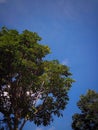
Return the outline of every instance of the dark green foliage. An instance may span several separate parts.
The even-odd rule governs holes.
[[[74,114],[73,119],[72,128],[75,130],[98,130],[98,93],[94,92],[96,91],[90,90],[89,90],[86,95],[82,95],[80,98],[80,100],[77,104],[79,108],[81,111],[81,113],[79,114]]]
[[[62,65],[56,60],[50,61],[44,60],[45,56],[50,53],[50,51],[49,47],[38,43],[41,39],[36,33],[31,32],[27,30],[23,31],[24,32],[20,34],[15,30],[8,30],[7,28],[3,28],[0,32],[0,111],[3,115],[3,120],[1,121],[7,125],[10,130],[15,130],[17,129],[22,130],[22,129],[24,125],[27,120],[32,121],[37,125],[49,125],[50,123],[53,119],[53,115],[57,115],[58,117],[62,115],[62,110],[64,110],[66,106],[68,99],[68,91],[72,85],[73,79],[70,78],[71,74],[68,67],[64,65]]]

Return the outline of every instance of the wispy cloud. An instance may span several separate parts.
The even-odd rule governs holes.
[[[64,59],[62,62],[63,65],[69,65],[69,63],[68,59]]]
[[[61,0],[56,2],[56,7],[59,9],[57,14],[60,13],[59,15],[60,15],[67,19],[72,20],[77,20],[78,18],[78,21],[80,17],[81,19],[81,14],[83,16],[84,15],[88,15],[90,11],[91,13],[92,11],[93,10],[95,6],[95,2],[91,0],[74,0],[76,1],[72,0]]]
[[[0,0],[0,4],[5,3],[8,1],[6,0]]]
[[[43,130],[43,128],[41,128],[37,127],[36,130]]]

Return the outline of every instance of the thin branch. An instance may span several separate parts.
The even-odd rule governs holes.
[[[10,130],[12,130],[11,121],[9,120],[11,120],[9,116],[7,119],[7,123]]]
[[[44,86],[44,80],[42,83],[39,91],[37,91],[34,93],[31,91],[30,93],[31,99],[33,102],[34,107],[37,101],[40,97],[44,91],[43,84]]]
[[[21,125],[20,129],[18,130],[22,130],[27,120],[28,119],[24,119],[22,124]]]

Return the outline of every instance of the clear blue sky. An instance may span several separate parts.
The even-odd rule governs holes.
[[[98,60],[98,0],[0,0],[0,27],[5,26],[12,29],[17,29],[18,31],[22,31],[26,29],[36,32],[43,38],[42,43],[46,44],[51,48],[52,54],[47,57],[49,59],[58,59],[60,62],[69,66],[72,73],[73,73],[73,77],[76,81],[69,92],[70,101],[67,107],[63,113],[64,114],[63,118],[55,118],[54,122],[49,126],[47,127],[42,127],[44,126],[37,127],[32,123],[27,123],[27,124],[23,130],[72,130],[71,126],[72,116],[74,113],[79,111],[76,106],[76,102],[78,101],[81,94],[85,94],[88,89],[92,89],[97,91],[98,92]]]

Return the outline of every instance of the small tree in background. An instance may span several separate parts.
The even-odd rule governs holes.
[[[27,121],[33,121],[36,125],[40,125],[43,124],[44,126],[49,125],[52,120],[53,122],[53,115],[57,115],[58,117],[62,116],[62,110],[64,110],[66,106],[68,99],[68,91],[72,85],[73,79],[70,78],[71,74],[68,67],[64,65],[61,65],[57,60],[49,61],[45,60],[44,58],[48,53],[49,55],[50,51],[49,47],[38,43],[41,39],[37,34],[38,33],[31,32],[27,30],[23,31],[24,32],[20,34],[15,30],[9,30],[6,28],[2,28],[0,32],[0,111],[3,116],[2,115],[1,122],[2,126],[1,127],[2,129],[15,130],[22,130],[24,126]]]
[[[73,114],[75,115],[71,118],[73,118],[72,128],[75,130],[98,130],[98,93],[92,90],[88,90],[87,94],[86,95],[82,95],[80,98],[80,100],[77,104],[77,105],[81,111],[81,113],[77,114]]]

